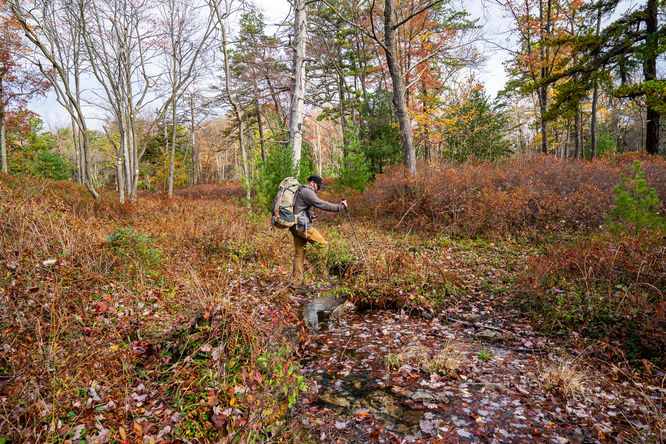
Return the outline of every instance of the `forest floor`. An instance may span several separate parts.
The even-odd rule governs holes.
[[[300,398],[295,417],[321,441],[346,442],[554,442],[655,442],[659,441],[655,421],[665,417],[666,388],[658,383],[662,372],[656,371],[656,385],[641,380],[630,370],[601,359],[603,351],[576,335],[566,338],[547,337],[535,331],[519,312],[510,306],[506,283],[521,256],[513,246],[460,246],[453,244],[438,257],[462,277],[462,291],[433,316],[411,315],[402,310],[371,310],[345,315],[334,328],[315,335],[302,360],[304,374],[316,385],[309,397]]]
[[[655,442],[665,439],[666,399],[663,370],[644,361],[627,362],[610,342],[588,340],[577,333],[546,335],[536,330],[514,299],[514,285],[528,260],[541,253],[543,245],[514,238],[487,240],[393,231],[379,228],[370,217],[353,219],[369,265],[363,265],[347,219],[326,217],[319,226],[341,264],[351,265],[344,276],[330,277],[313,251],[309,253],[311,292],[297,296],[287,288],[292,252],[290,233],[267,228],[267,217],[248,213],[237,200],[238,187],[203,186],[184,191],[170,201],[146,194],[134,205],[117,205],[111,192],[95,203],[74,184],[16,180],[0,175],[0,209],[4,215],[0,231],[0,442],[235,442],[244,441],[335,442]],[[315,335],[304,328],[301,312],[305,303],[316,295],[346,296],[358,307]]]

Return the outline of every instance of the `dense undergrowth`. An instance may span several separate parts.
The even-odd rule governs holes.
[[[2,398],[0,436],[15,440],[78,440],[95,435],[105,439],[198,439],[208,441],[232,436],[261,440],[276,436],[289,440],[299,439],[299,430],[290,423],[290,407],[306,385],[298,371],[299,349],[309,341],[286,285],[291,266],[292,244],[288,232],[269,229],[265,215],[248,212],[239,202],[243,191],[237,186],[200,186],[181,191],[171,200],[146,194],[135,204],[119,205],[110,191],[94,202],[80,186],[70,183],[4,175],[0,176],[0,296],[2,300],[0,348],[0,394]],[[342,274],[335,286],[321,290],[346,295],[366,306],[399,306],[418,310],[439,304],[456,285],[456,273],[440,271],[428,252],[437,245],[376,232],[372,226],[357,226],[369,249],[369,271],[359,261],[343,218],[320,228],[332,244],[327,260],[332,274]],[[313,251],[309,255],[319,275],[327,272]],[[324,282],[310,281],[317,288]]]
[[[201,198],[176,198],[170,202],[145,196],[135,205],[118,205],[110,193],[95,203],[75,184],[5,176],[0,177],[0,244],[2,319],[0,359],[0,391],[2,398],[0,435],[11,440],[78,440],[93,435],[116,440],[152,438],[210,439],[237,434],[263,439],[274,434],[284,434],[286,412],[304,383],[297,374],[298,323],[284,293],[276,291],[272,298],[260,297],[251,290],[258,285],[279,287],[280,273],[264,264],[277,264],[275,242],[264,238],[258,224],[219,190],[198,189]]]
[[[521,236],[533,241],[564,233],[587,233],[598,228],[614,204],[614,187],[621,182],[620,176],[638,158],[641,162],[648,186],[654,187],[661,201],[666,200],[666,161],[659,157],[647,157],[632,153],[613,159],[599,159],[589,162],[538,156],[524,159],[510,159],[503,163],[488,163],[434,166],[423,169],[413,178],[405,177],[403,170],[397,170],[379,177],[360,199],[359,205],[382,226],[406,230],[420,229],[433,233],[446,233],[454,236],[473,237],[480,236],[491,237]]]
[[[15,440],[79,440],[93,435],[119,440],[159,439],[217,440],[227,436],[263,440],[278,436],[283,440],[309,439],[291,422],[290,407],[307,385],[298,372],[299,352],[309,342],[286,284],[291,265],[292,243],[287,232],[269,229],[266,215],[249,212],[239,203],[244,193],[238,185],[200,186],[180,190],[171,201],[146,193],[136,204],[120,205],[110,191],[95,202],[76,184],[0,175],[0,397],[0,435]],[[611,230],[606,216],[614,204],[614,188],[630,161],[625,159],[580,163],[540,158],[495,165],[468,165],[431,170],[414,182],[396,173],[380,176],[368,192],[351,196],[351,214],[367,260],[362,259],[345,214],[322,215],[319,227],[331,245],[325,262],[309,251],[311,285],[320,291],[348,297],[363,307],[395,307],[430,317],[469,291],[502,292],[502,300],[518,307],[547,331],[573,332],[618,345],[634,359],[649,358],[663,366],[665,261],[663,232],[647,226],[633,232]],[[658,158],[641,161],[649,186],[654,187],[663,202],[666,189],[666,164]],[[327,272],[339,276],[316,280]],[[339,196],[324,194],[325,199],[335,201]]]

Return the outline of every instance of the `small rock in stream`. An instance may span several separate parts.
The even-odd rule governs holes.
[[[450,399],[444,395],[439,393],[422,390],[418,390],[414,392],[407,392],[406,395],[408,398],[416,402],[433,402],[442,403],[446,404],[450,402]]]
[[[500,335],[498,332],[489,329],[485,329],[473,335],[477,338],[480,339],[490,340],[499,339]]]

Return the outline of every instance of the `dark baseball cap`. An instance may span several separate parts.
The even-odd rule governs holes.
[[[324,186],[322,177],[316,174],[312,174],[314,175],[310,175],[307,180],[309,184],[310,181],[315,182],[320,189],[325,189],[325,186]]]

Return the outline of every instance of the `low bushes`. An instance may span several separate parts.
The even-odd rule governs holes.
[[[532,259],[520,281],[522,303],[546,329],[573,329],[593,338],[613,341],[623,349],[631,359],[647,357],[662,365],[666,363],[666,302],[663,291],[666,286],[666,218],[658,213],[661,207],[656,191],[648,187],[639,163],[635,163],[622,177],[622,184],[615,186],[615,204],[608,214],[606,228],[591,236],[571,243],[550,247],[544,256]]]
[[[518,300],[525,311],[543,328],[550,331],[575,331],[592,338],[610,341],[624,349],[630,359],[651,358],[661,365],[666,364],[666,301],[662,290],[666,287],[666,250],[663,232],[643,230],[636,235],[604,233],[568,244],[551,247],[542,257],[533,258],[520,279]]]
[[[587,162],[538,156],[527,159],[513,159],[503,163],[464,164],[429,168],[418,173],[416,177],[406,177],[401,169],[379,176],[374,184],[357,202],[367,214],[387,227],[407,229],[423,229],[465,236],[488,236],[519,235],[535,238],[564,231],[590,231],[604,223],[604,217],[613,205],[614,186],[620,183],[620,175],[637,155],[626,156],[613,159],[601,159]],[[655,188],[658,196],[663,200],[666,196],[666,161],[657,157],[641,158],[648,186]]]

